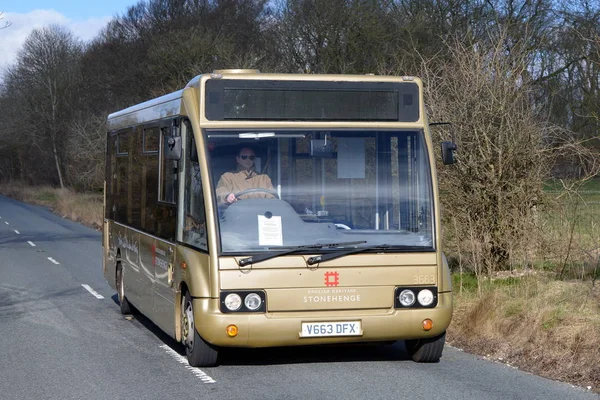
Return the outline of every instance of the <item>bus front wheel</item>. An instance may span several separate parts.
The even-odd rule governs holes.
[[[410,340],[405,341],[406,350],[412,359],[417,362],[428,362],[426,363],[438,362],[442,355],[445,342],[446,332],[436,337]]]
[[[190,366],[195,367],[211,367],[217,365],[218,350],[213,346],[202,339],[195,328],[193,304],[190,293],[186,292],[185,296],[182,301],[181,312],[182,342],[185,346],[186,354]]]
[[[132,314],[132,307],[129,302],[125,295],[124,278],[123,274],[123,270],[121,262],[119,261],[116,268],[116,285],[118,297],[120,308],[121,313],[125,315]]]

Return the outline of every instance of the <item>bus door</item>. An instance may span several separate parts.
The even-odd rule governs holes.
[[[161,126],[161,145],[159,165],[159,195],[157,225],[157,237],[154,248],[154,322],[170,335],[174,335],[174,297],[175,291],[173,281],[175,258],[175,243],[178,209],[178,202],[179,180],[182,148],[180,130],[176,120],[168,120],[165,126]]]

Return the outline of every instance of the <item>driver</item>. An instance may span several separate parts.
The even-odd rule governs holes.
[[[239,200],[234,194],[244,190],[256,188],[260,188],[273,190],[273,185],[268,175],[257,173],[255,166],[255,153],[251,148],[243,147],[239,151],[236,157],[237,169],[235,172],[226,172],[219,179],[216,190],[217,200],[219,204],[231,204]],[[265,192],[258,192],[241,195],[241,198],[269,198],[274,196]]]

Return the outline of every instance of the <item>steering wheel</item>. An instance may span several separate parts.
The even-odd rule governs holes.
[[[263,188],[249,188],[251,189],[246,189],[233,194],[237,199],[238,197],[243,195],[251,193],[255,193],[260,192],[267,193],[273,195],[275,198],[280,199],[278,192],[273,189]]]

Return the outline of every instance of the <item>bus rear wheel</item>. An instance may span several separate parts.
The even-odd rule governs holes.
[[[121,313],[125,315],[132,314],[132,307],[129,302],[125,295],[124,279],[123,274],[123,269],[120,261],[119,263],[118,261],[116,269],[116,285],[118,297],[120,308]]]
[[[406,350],[412,359],[417,362],[425,362],[427,363],[438,362],[442,355],[445,342],[446,332],[445,332],[440,335],[435,337],[412,340],[406,340],[405,342]]]
[[[195,327],[193,304],[190,293],[186,292],[185,296],[182,301],[181,312],[182,342],[185,348],[187,358],[191,367],[212,367],[217,365],[218,351],[215,347],[204,341],[198,333]]]

